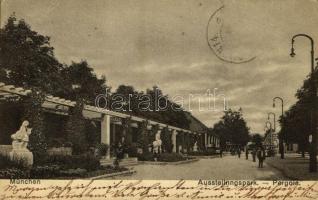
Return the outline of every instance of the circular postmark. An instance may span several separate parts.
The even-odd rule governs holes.
[[[249,58],[245,58],[238,56],[235,57],[226,55],[224,51],[224,45],[222,33],[223,26],[222,13],[223,8],[224,10],[224,5],[223,5],[215,11],[210,17],[208,22],[206,34],[208,44],[213,53],[217,56],[216,57],[225,62],[236,64],[246,63],[251,61],[255,59],[256,57],[254,56]]]

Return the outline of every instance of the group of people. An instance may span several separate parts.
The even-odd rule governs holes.
[[[258,160],[258,166],[259,168],[263,168],[263,163],[266,157],[266,155],[265,150],[263,146],[258,146],[260,147],[254,147],[251,152],[253,160],[253,162],[256,162],[256,156]],[[248,160],[249,150],[247,147],[245,151],[246,156],[246,160]]]
[[[247,147],[245,151],[246,160],[248,160],[249,154],[250,153],[251,153],[253,161],[254,162],[256,162],[256,156],[258,160],[258,166],[259,168],[263,168],[263,164],[266,157],[266,155],[265,150],[263,146],[258,146],[260,147],[255,147],[250,151]],[[241,148],[239,148],[241,147],[237,148],[237,153],[239,159],[241,156]]]

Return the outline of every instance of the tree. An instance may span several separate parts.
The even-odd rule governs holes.
[[[220,141],[223,146],[226,142],[230,142],[233,144],[246,145],[246,144],[249,140],[249,128],[248,128],[244,119],[241,111],[234,111],[230,110],[224,112],[224,114],[220,121],[214,125],[212,131],[220,136]]]
[[[61,93],[60,96],[68,99],[75,100],[78,98],[82,98],[86,104],[91,104],[92,106],[95,102],[95,98],[100,94],[105,94],[107,87],[105,83],[106,79],[104,75],[99,79],[94,72],[93,68],[89,65],[87,61],[82,61],[78,63],[73,62],[69,67],[65,67],[61,72],[63,79],[65,85],[67,89],[67,93],[65,94]]]
[[[149,119],[174,126],[187,129],[189,128],[190,122],[187,118],[184,110],[178,105],[170,100],[167,95],[164,95],[162,91],[155,85],[152,90],[147,89],[146,93],[139,91],[135,90],[133,86],[120,85],[112,95],[111,100],[112,109],[121,112],[130,113],[134,115]],[[149,99],[149,106],[145,105],[144,111],[140,105],[140,102],[144,101],[143,96],[147,96],[147,99]],[[173,109],[177,107],[179,109]]]
[[[260,134],[256,133],[256,134],[251,135],[251,142],[252,142],[257,146],[261,146],[262,144],[263,138]]]
[[[283,140],[288,143],[297,143],[301,152],[304,158],[305,152],[309,150],[307,149],[309,145],[308,140],[308,136],[315,131],[315,127],[311,126],[313,125],[312,120],[313,122],[312,113],[314,112],[312,108],[313,108],[314,101],[311,86],[311,81],[317,80],[318,75],[318,71],[316,69],[313,76],[305,79],[303,84],[301,88],[297,90],[295,95],[297,99],[296,103],[289,108],[284,114],[284,117],[279,120],[281,127],[282,127],[279,133],[279,138]]]
[[[66,129],[67,137],[70,142],[72,142],[73,148],[73,153],[76,154],[80,154],[86,151],[87,149],[87,143],[85,131],[85,120],[82,114],[84,103],[83,105],[83,101],[79,100],[78,100],[75,106],[70,110],[70,114],[68,122],[66,124]]]
[[[50,38],[39,34],[31,29],[31,27],[23,20],[17,20],[14,16],[9,17],[6,25],[0,31],[0,81],[26,88],[37,88],[43,91],[54,95],[58,91],[64,89],[62,80],[59,72],[63,69],[63,65],[58,62],[54,56],[53,49],[50,45]]]
[[[30,136],[29,149],[36,154],[43,154],[45,153],[47,148],[47,144],[45,135],[44,130],[44,125],[45,127],[44,120],[42,106],[41,106],[44,101],[44,99],[45,95],[39,91],[35,91],[33,90],[30,96],[26,97],[24,101],[24,107],[25,111],[23,119],[30,121],[30,126],[32,129],[31,135]]]

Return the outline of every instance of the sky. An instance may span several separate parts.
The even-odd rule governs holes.
[[[296,57],[290,58],[291,38],[294,34],[305,33],[317,40],[318,11],[318,2],[314,0],[274,0],[260,1],[244,0],[240,1],[228,0],[177,0],[171,1],[163,0],[12,0],[1,0],[1,25],[4,25],[8,17],[14,13],[17,18],[23,19],[36,31],[51,38],[51,44],[54,48],[55,54],[60,62],[69,64],[73,61],[87,60],[98,76],[105,75],[107,80],[107,84],[115,90],[120,84],[131,85],[138,90],[145,90],[156,85],[171,98],[178,96],[183,98],[183,102],[179,100],[185,109],[190,111],[200,120],[210,127],[223,116],[223,94],[226,98],[230,109],[237,109],[242,108],[243,115],[252,133],[263,133],[268,112],[275,112],[278,118],[280,114],[280,102],[276,102],[276,107],[272,108],[272,99],[276,96],[282,97],[286,109],[296,101],[295,93],[301,86],[303,81],[310,71],[310,42],[303,38],[297,38],[295,45]],[[239,64],[235,64],[221,60],[214,54],[207,41],[207,30],[212,31],[221,30],[223,55],[231,59],[241,58],[243,60],[254,57],[252,61]],[[224,7],[217,13],[222,22],[222,29],[209,21],[212,14],[223,5]],[[216,100],[210,98],[210,103],[216,102],[215,110],[208,109],[209,98],[206,91],[215,92]]]

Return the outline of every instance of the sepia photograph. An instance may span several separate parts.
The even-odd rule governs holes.
[[[318,42],[318,0],[312,0],[144,0],[0,0],[0,200],[13,199],[204,199],[318,199],[317,151],[318,117],[318,50],[314,42]]]

